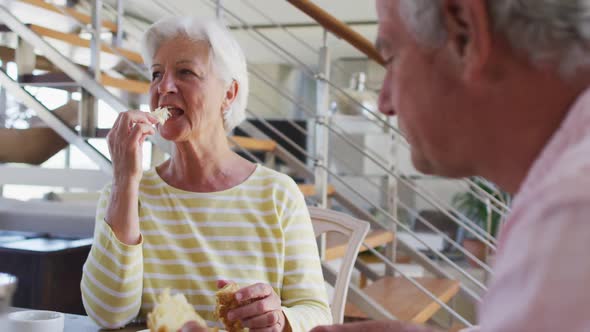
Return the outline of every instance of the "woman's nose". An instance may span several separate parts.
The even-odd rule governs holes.
[[[178,91],[174,77],[170,74],[168,73],[164,73],[158,85],[158,92],[161,94],[175,93]]]

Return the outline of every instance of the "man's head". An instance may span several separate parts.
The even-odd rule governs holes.
[[[588,81],[579,77],[579,71],[585,67],[589,53],[586,49],[590,36],[590,1],[545,0],[377,0],[379,27],[377,46],[387,62],[387,73],[380,98],[380,108],[385,114],[398,114],[400,126],[412,146],[412,158],[416,167],[423,172],[456,177],[478,174],[491,177],[498,182],[515,182],[501,179],[509,175],[496,176],[490,168],[501,170],[510,168],[508,158],[525,173],[531,162],[561,121],[573,99]],[[515,183],[505,183],[506,187],[515,187]]]

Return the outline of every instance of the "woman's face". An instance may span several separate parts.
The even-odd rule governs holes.
[[[155,54],[151,69],[152,81],[150,85],[150,106],[152,111],[159,107],[167,106],[171,116],[163,125],[158,124],[158,130],[163,138],[175,142],[180,142],[210,137],[214,133],[220,130],[224,132],[222,112],[227,105],[225,85],[212,69],[209,56],[210,48],[206,41],[194,41],[182,36],[163,42]]]

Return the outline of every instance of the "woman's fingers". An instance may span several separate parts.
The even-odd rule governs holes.
[[[150,125],[157,123],[157,119],[148,113],[140,111],[133,110],[125,112],[119,114],[107,136],[107,141],[112,144],[123,141],[130,135],[136,123],[137,124],[146,124]]]
[[[281,303],[279,298],[273,292],[273,296],[268,296],[265,298],[260,299],[232,310],[228,314],[228,319],[231,321],[239,320],[243,321],[254,317],[259,316],[268,312],[276,310],[281,310]]]
[[[129,133],[129,131],[133,126],[134,124],[138,123],[155,124],[159,121],[149,113],[135,110],[131,110],[119,114],[111,130],[119,131],[123,131]]]
[[[217,288],[220,289],[224,287],[231,282],[231,281],[220,279],[221,280],[217,280]]]
[[[130,145],[136,142],[141,144],[143,140],[146,136],[155,134],[155,130],[154,129],[151,125],[143,123],[137,123],[132,129],[129,137],[129,141]]]
[[[270,295],[274,292],[273,288],[270,285],[262,283],[259,283],[243,288],[237,291],[235,295],[236,300],[240,302],[244,302],[256,299],[264,298]]]
[[[280,324],[282,312],[279,310],[273,310],[257,316],[242,321],[243,325],[251,329],[256,329],[270,327]]]

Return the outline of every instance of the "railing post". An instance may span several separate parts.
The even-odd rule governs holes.
[[[326,81],[330,76],[330,56],[328,48],[326,45],[328,31],[324,30],[324,41],[323,45],[320,49],[319,56],[319,68],[317,76],[317,96],[315,126],[315,155],[316,159],[315,172],[315,184],[318,201],[319,206],[325,208],[328,206],[328,174],[326,170],[328,166],[329,150],[329,134],[327,126],[329,125],[330,118],[329,109],[330,98],[329,89],[329,85]]]
[[[329,85],[326,81],[330,76],[330,57],[329,50],[327,46],[327,30],[324,30],[323,41],[323,45],[320,49],[319,56],[319,68],[316,80],[316,112],[314,130],[315,164],[314,174],[317,203],[319,207],[328,208],[328,172],[327,172],[329,152],[329,135],[328,128],[330,115],[329,110],[330,95],[329,94]],[[319,252],[322,259],[325,257],[326,245],[326,235],[324,232],[319,240]]]
[[[8,103],[6,89],[2,86],[0,86],[0,128],[5,128],[7,125],[7,109]],[[4,72],[6,72],[7,68],[6,61],[2,61],[1,67]],[[0,184],[0,197],[3,197],[3,190],[4,188],[2,184]]]
[[[492,234],[493,213],[492,206],[492,202],[490,198],[486,198],[485,202],[486,208],[486,216],[487,214],[486,223],[486,227],[485,231],[489,234]],[[490,254],[490,250],[489,246],[485,245],[484,256],[482,260],[484,263],[488,264],[488,259]],[[485,282],[487,283],[491,276],[490,273],[489,273],[484,270],[485,276]]]
[[[34,46],[23,39],[17,36],[17,46],[15,50],[15,61],[17,68],[17,81],[20,81],[23,76],[28,74],[32,74],[36,66],[36,59],[35,50]],[[20,103],[18,107],[20,112],[26,112],[26,106]]]
[[[392,171],[387,173],[385,181],[386,183],[386,190],[385,194],[386,198],[386,210],[394,217],[398,218],[399,183],[396,176],[400,176],[399,167],[399,139],[390,127],[384,125],[383,129],[385,133],[390,134],[394,142],[389,153],[386,157],[387,163],[387,167]],[[385,255],[394,265],[396,261],[397,249],[397,223],[391,223],[390,230],[394,234],[394,240],[386,245],[386,250]],[[391,276],[395,275],[395,270],[386,264],[385,270],[385,274]],[[396,175],[395,177],[392,173]]]
[[[79,111],[80,131],[81,136],[86,137],[95,137],[98,119],[98,102],[96,98],[86,90],[82,88],[81,91],[81,98]],[[100,81],[101,77],[100,63],[101,41],[101,17],[100,13],[102,6],[102,0],[92,0],[92,23],[91,27],[92,31],[91,48],[90,46],[91,56],[91,63],[89,69],[91,74],[95,80]]]
[[[116,19],[117,29],[115,36],[115,38],[113,38],[113,46],[117,47],[121,47],[122,45],[124,34],[123,26],[124,8],[124,0],[117,0],[116,8],[117,10],[117,15]]]
[[[216,6],[215,8],[216,18],[221,21],[223,20],[223,15],[222,4],[222,0],[216,0]]]

